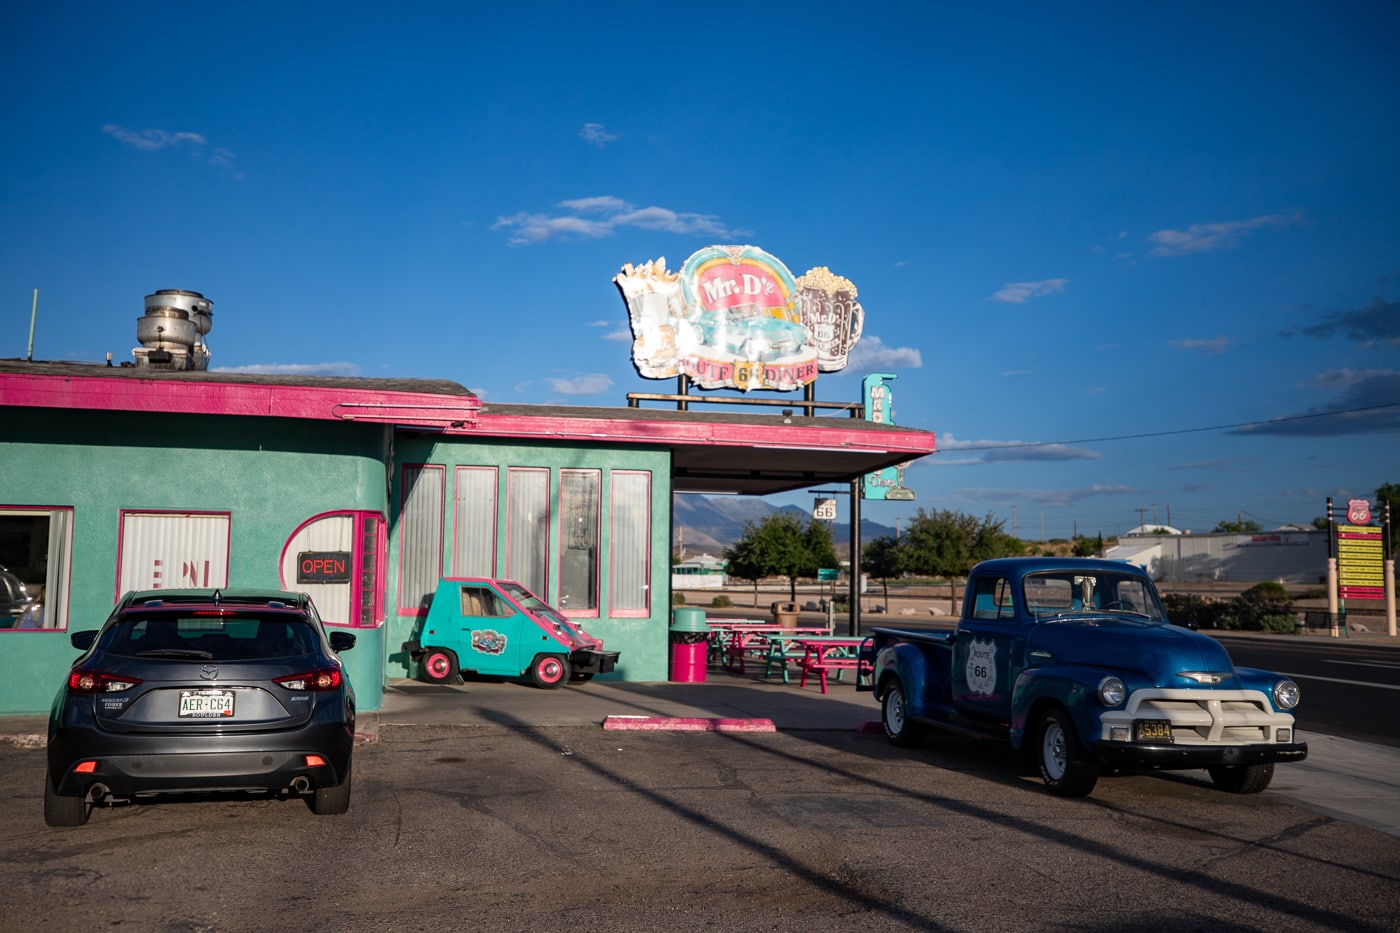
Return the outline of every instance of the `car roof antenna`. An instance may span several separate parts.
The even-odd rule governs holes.
[[[216,588],[212,595],[212,600],[216,605],[220,603],[222,596],[221,589]]]

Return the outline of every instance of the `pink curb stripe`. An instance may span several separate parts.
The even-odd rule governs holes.
[[[615,715],[604,718],[603,730],[734,732],[776,732],[775,724],[769,719],[702,718],[698,717],[657,717]]]

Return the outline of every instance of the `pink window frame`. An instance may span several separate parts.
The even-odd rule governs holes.
[[[371,629],[379,627],[386,621],[384,572],[385,568],[386,522],[382,514],[372,510],[333,510],[312,516],[295,527],[284,543],[278,562],[279,570],[284,565],[288,547],[302,530],[319,521],[340,516],[350,516],[352,520],[352,583],[354,595],[351,600],[351,622],[339,622],[323,619],[323,624],[360,629]],[[367,624],[359,622],[357,610],[362,610],[363,605],[359,598],[360,584],[366,559],[373,561],[375,584],[372,595],[371,622]],[[376,524],[375,542],[372,554],[366,554],[361,546],[362,529],[365,518],[373,518]],[[296,583],[279,576],[282,589],[290,591],[297,589]]]
[[[404,533],[407,501],[407,477],[411,471],[418,471],[421,475],[418,481],[423,482],[426,477],[435,474],[439,485],[439,506],[437,548],[437,576],[441,580],[445,550],[443,539],[445,522],[446,466],[441,464],[404,464],[400,474],[399,497],[399,545],[396,601],[396,611],[399,615],[416,617],[427,615],[427,609],[416,602],[411,606],[403,605],[405,580],[404,567],[405,540],[409,537]]]
[[[651,586],[652,568],[652,527],[653,511],[652,494],[654,477],[652,471],[638,470],[614,470],[609,473],[608,495],[609,499],[608,529],[609,533],[609,567],[617,557],[613,551],[617,537],[616,513],[618,498],[616,494],[616,478],[620,476],[640,476],[646,479],[646,513],[644,529],[645,543],[643,548],[646,564],[642,575],[646,585],[645,607],[639,609],[619,609],[612,606],[612,577],[608,581],[609,607],[608,616],[614,618],[645,618],[651,615],[655,588]]]

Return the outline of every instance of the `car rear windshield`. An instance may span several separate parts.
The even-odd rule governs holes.
[[[314,629],[305,617],[287,612],[260,612],[252,610],[195,612],[131,612],[125,614],[103,634],[99,648],[108,653],[132,657],[164,657],[224,661],[268,659],[308,654],[317,650],[318,642]]]

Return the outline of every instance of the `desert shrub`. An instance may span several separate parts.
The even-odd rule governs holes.
[[[1281,632],[1290,634],[1296,631],[1298,623],[1296,614],[1283,585],[1272,581],[1265,581],[1250,588],[1226,604],[1217,627],[1228,630]]]
[[[1246,597],[1277,602],[1288,602],[1288,596],[1286,588],[1282,583],[1274,581],[1261,581],[1243,592],[1242,597]]]
[[[1220,619],[1228,604],[1212,600],[1193,594],[1182,594],[1174,593],[1163,596],[1163,602],[1169,618],[1173,623],[1187,627],[1206,628],[1220,628]]]
[[[733,602],[731,598],[724,594],[713,596],[711,603],[711,607],[716,608],[729,608],[733,606]]]
[[[674,606],[684,605],[686,601],[684,593],[677,591],[672,591],[671,604]]]

